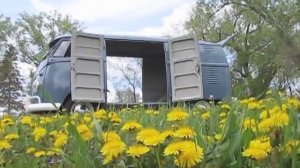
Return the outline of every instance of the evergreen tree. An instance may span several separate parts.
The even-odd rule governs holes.
[[[6,108],[9,113],[13,110],[21,110],[24,108],[23,105],[21,98],[23,89],[22,86],[20,77],[20,73],[15,62],[17,59],[16,53],[16,49],[11,45],[9,45],[8,49],[3,56],[4,56],[3,60],[0,65],[1,72],[0,77],[0,106]]]

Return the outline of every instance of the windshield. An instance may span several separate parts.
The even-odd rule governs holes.
[[[54,57],[70,57],[70,43],[72,42],[68,41],[62,41],[56,49],[56,50],[53,54]]]
[[[51,49],[50,47],[48,51],[43,57],[43,60],[47,58],[47,56],[52,55],[58,57],[56,56],[60,56],[61,57],[66,55],[67,54],[71,55],[70,54],[70,40],[68,39],[60,39],[62,40],[57,40],[56,43],[51,45]]]

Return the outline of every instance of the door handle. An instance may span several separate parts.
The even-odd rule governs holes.
[[[195,72],[198,74],[200,74],[200,64],[198,63],[196,63],[195,68]]]
[[[73,63],[72,65],[72,69],[75,73],[76,72],[75,65],[75,63]]]

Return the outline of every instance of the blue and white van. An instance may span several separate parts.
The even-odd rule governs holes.
[[[193,37],[183,37],[171,39],[161,38],[153,38],[129,36],[119,36],[80,33],[76,34],[57,37],[49,45],[49,51],[42,62],[38,66],[32,88],[33,92],[32,96],[27,98],[26,108],[26,112],[51,111],[63,108],[73,111],[87,109],[92,112],[98,105],[103,106],[107,105],[107,68],[106,61],[109,56],[126,57],[137,57],[143,59],[142,80],[142,86],[143,104],[154,104],[180,102],[194,102],[212,99],[217,100],[221,100],[227,97],[231,97],[231,85],[229,67],[223,48],[223,43],[215,43],[200,41]]]

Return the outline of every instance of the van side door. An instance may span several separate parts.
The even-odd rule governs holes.
[[[171,82],[172,94],[172,101],[174,102],[183,101],[198,100],[203,98],[203,90],[200,63],[199,47],[198,40],[193,37],[181,37],[177,38],[169,40],[170,62]]]
[[[95,102],[105,102],[104,87],[105,87],[104,82],[104,66],[105,48],[104,37],[101,35],[89,34],[83,33],[73,34],[71,40],[71,93],[72,101]]]

